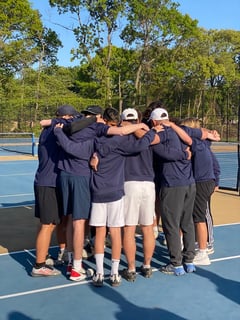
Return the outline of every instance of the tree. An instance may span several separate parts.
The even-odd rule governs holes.
[[[78,46],[77,50],[72,50],[73,59],[79,58],[81,62],[91,64],[98,81],[100,81],[102,87],[106,89],[102,93],[107,105],[111,105],[111,89],[110,66],[112,55],[112,39],[113,33],[117,31],[118,25],[117,20],[120,14],[124,12],[125,1],[121,1],[117,0],[109,1],[98,0],[80,1],[71,0],[67,1],[61,0],[50,0],[49,2],[52,7],[57,7],[59,14],[63,14],[68,13],[72,14],[75,19],[76,24],[70,27],[64,26],[74,33]],[[97,55],[100,51],[99,59],[101,57],[101,67],[99,70],[100,63],[94,64],[94,60],[93,57]],[[101,52],[104,48],[104,54]]]
[[[25,0],[20,0],[16,1],[10,0],[0,1],[0,72],[0,83],[4,86],[3,91],[7,91],[8,89],[7,83],[12,80],[12,75],[20,80],[21,86],[20,90],[21,94],[21,98],[19,101],[19,126],[21,126],[21,117],[25,96],[25,73],[28,68],[37,64],[38,62],[38,80],[36,83],[37,90],[35,108],[37,113],[38,105],[38,100],[40,88],[40,75],[43,64],[52,64],[56,63],[56,57],[57,51],[61,43],[58,38],[56,33],[50,29],[44,28],[38,11],[31,8],[29,1]]]
[[[148,77],[151,73],[151,67],[156,58],[163,49],[168,47],[175,46],[184,38],[191,36],[194,32],[196,28],[197,22],[193,20],[187,15],[183,16],[177,9],[178,5],[172,1],[168,0],[129,0],[126,13],[127,21],[126,26],[121,34],[121,37],[130,48],[135,48],[139,54],[138,61],[138,67],[136,71],[135,82],[135,98],[132,103],[136,104],[136,97],[140,94],[142,77],[145,73],[144,82],[149,81]]]

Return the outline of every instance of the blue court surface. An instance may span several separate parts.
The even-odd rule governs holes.
[[[240,223],[231,225],[215,226],[214,230],[215,238],[215,253],[210,256],[212,262],[210,266],[199,266],[196,273],[179,277],[162,274],[159,270],[160,266],[168,262],[167,248],[162,246],[157,239],[152,265],[154,269],[153,277],[147,280],[139,274],[135,283],[130,283],[123,279],[120,287],[116,288],[111,287],[108,281],[110,270],[110,249],[106,247],[105,262],[105,282],[103,288],[94,288],[89,278],[82,282],[71,282],[65,275],[65,266],[59,268],[63,271],[60,276],[48,278],[33,278],[30,274],[35,258],[35,250],[27,250],[0,255],[0,320],[76,320],[100,319],[109,320],[140,320],[144,319],[155,320],[205,320],[209,319],[228,320],[240,320]],[[33,182],[38,163],[36,159],[24,161],[0,161],[0,208],[10,208],[34,205]],[[218,153],[222,172],[221,179],[222,183],[235,184],[236,180],[237,160],[236,153]],[[140,267],[142,262],[142,254],[141,237],[137,237],[137,266]],[[88,268],[95,268],[94,260],[86,260],[84,266]],[[124,255],[122,255],[120,270],[126,267]],[[54,247],[49,251],[55,258],[58,250]]]
[[[30,205],[34,204],[34,200],[33,185],[34,177],[38,164],[38,160],[26,160],[22,161],[0,161],[0,181],[1,179],[0,188],[0,208],[24,206],[25,205]]]
[[[130,283],[123,279],[120,287],[115,288],[111,287],[106,276],[103,288],[97,288],[92,285],[90,279],[79,282],[70,282],[65,275],[65,266],[59,267],[62,272],[60,276],[48,278],[34,278],[29,275],[34,261],[35,250],[18,252],[0,255],[1,276],[0,295],[0,320],[52,320],[81,319],[85,320],[100,319],[110,320],[114,319],[125,320],[140,319],[161,320],[176,320],[189,319],[200,320],[213,319],[224,320],[228,319],[235,320],[240,320],[240,223],[232,225],[216,226],[214,230],[215,238],[215,252],[211,257],[211,265],[198,267],[196,273],[184,275],[180,277],[162,274],[158,269],[167,262],[167,249],[157,241],[152,265],[155,271],[150,279],[145,279],[139,274],[135,282]],[[141,237],[137,237],[137,266],[140,267],[142,260],[142,254]],[[106,248],[105,259],[105,274],[109,276],[110,268],[110,249]],[[94,268],[94,261],[85,261],[85,268]],[[123,254],[120,269],[126,266]],[[51,255],[56,255],[56,248],[51,248]]]
[[[0,178],[1,182],[0,187],[0,208],[14,207],[30,205],[34,205],[34,200],[33,185],[34,177],[38,164],[38,160],[30,157],[33,160],[11,161],[0,161]],[[237,184],[238,162],[238,157],[237,152],[221,152],[215,154],[220,164],[221,170],[220,183],[220,187],[236,188]],[[10,154],[0,150],[0,156],[3,155]]]

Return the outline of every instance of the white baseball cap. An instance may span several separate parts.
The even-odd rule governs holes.
[[[138,114],[136,110],[132,108],[128,108],[124,110],[121,115],[121,119],[126,121],[131,120],[137,120],[138,118]]]
[[[154,120],[168,120],[169,118],[168,113],[165,109],[161,108],[157,108],[152,111],[149,119]]]

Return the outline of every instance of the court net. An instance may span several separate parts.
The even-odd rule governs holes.
[[[240,143],[217,142],[218,143],[212,143],[212,149],[220,165],[221,170],[220,181],[220,189],[232,190],[236,191],[240,194]]]
[[[0,133],[0,150],[4,150],[10,152],[18,153],[23,154],[30,154],[34,156],[36,155],[36,143],[35,138],[33,133],[25,133],[27,132],[19,133],[11,133],[7,132],[9,133]]]

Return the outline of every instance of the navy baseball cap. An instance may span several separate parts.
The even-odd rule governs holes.
[[[75,116],[79,114],[79,113],[73,106],[69,105],[63,105],[59,107],[56,112],[56,116],[61,116],[70,115]]]
[[[102,116],[103,112],[103,111],[101,107],[97,105],[90,105],[92,106],[88,106],[85,110],[81,111],[81,113],[86,115],[87,114],[96,115],[101,114]]]

